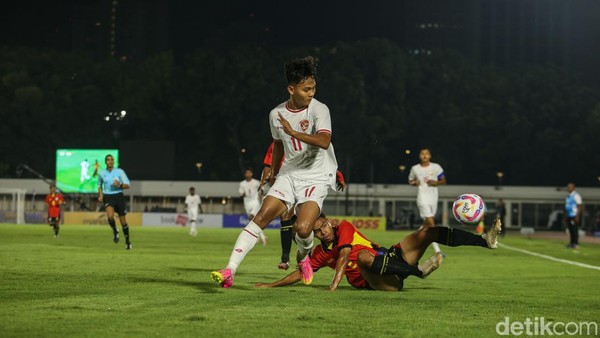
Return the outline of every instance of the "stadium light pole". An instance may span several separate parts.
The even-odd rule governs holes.
[[[198,179],[202,178],[201,177],[203,164],[202,162],[197,162],[195,165],[197,171]]]
[[[501,189],[503,182],[504,173],[502,171],[498,171],[496,174],[498,181],[497,190]]]

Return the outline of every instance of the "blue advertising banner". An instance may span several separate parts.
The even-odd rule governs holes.
[[[242,228],[246,226],[249,222],[247,215],[243,214],[235,214],[231,215],[223,215],[223,228]],[[280,228],[281,226],[279,217],[275,219],[275,220],[268,224],[267,228]]]

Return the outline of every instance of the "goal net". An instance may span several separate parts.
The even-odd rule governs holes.
[[[25,224],[25,198],[27,189],[20,189],[0,188],[0,223],[8,223]]]

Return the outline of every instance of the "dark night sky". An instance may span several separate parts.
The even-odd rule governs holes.
[[[170,30],[169,39],[170,47],[176,51],[185,52],[209,42],[216,37],[235,37],[239,40],[265,40],[272,45],[298,45],[307,44],[316,45],[343,40],[354,40],[372,37],[384,37],[399,42],[402,33],[399,22],[404,6],[411,1],[379,1],[367,2],[354,0],[340,1],[324,1],[306,0],[302,2],[244,0],[203,1],[190,0],[168,1]],[[97,0],[22,0],[3,5],[9,10],[2,10],[0,24],[1,30],[0,43],[9,45],[54,46],[67,50],[71,44],[73,4],[102,2]],[[600,43],[600,1],[594,0],[542,0],[556,2],[567,1],[572,4],[571,13],[566,13],[564,18],[572,28],[573,36],[568,38],[597,50]],[[468,3],[473,0],[460,0],[453,3]]]
[[[310,45],[314,46],[377,37],[387,38],[406,48],[411,44],[408,40],[413,36],[413,43],[419,43],[419,37],[415,40],[413,32],[407,32],[405,23],[412,19],[408,7],[419,10],[432,4],[443,4],[447,9],[463,5],[463,12],[469,12],[474,3],[481,8],[484,3],[473,0],[456,0],[451,2],[438,0],[408,0],[364,2],[355,0],[339,1],[326,1],[306,0],[301,2],[245,0],[202,1],[190,0],[168,1],[168,48],[180,56],[199,47],[224,47],[242,42],[256,43],[275,48],[280,47]],[[18,45],[56,48],[69,51],[73,45],[73,4],[98,3],[109,3],[108,0],[29,0],[10,2],[6,11],[2,11],[0,23],[0,44],[13,46]],[[553,3],[557,7],[566,2],[570,3],[569,11],[545,18],[545,9],[538,9],[538,17],[513,18],[509,16],[506,22],[531,22],[548,21],[551,25],[563,21],[566,31],[557,31],[555,35],[560,35],[570,58],[566,65],[594,80],[600,78],[600,0],[486,0],[488,4],[513,4],[506,7],[527,6],[532,9],[541,4]],[[530,38],[526,27],[509,36],[516,41]],[[458,35],[447,45],[460,44],[475,35]],[[486,36],[474,38],[485,49]],[[141,3],[160,3],[164,0],[146,0]],[[554,37],[546,36],[538,39],[541,43]],[[501,46],[495,49],[495,53],[503,53]],[[442,17],[448,19],[447,12],[442,11]],[[475,52],[484,55],[482,61],[487,62],[485,53]],[[503,27],[497,33],[510,30]],[[121,0],[122,3],[140,0]],[[438,44],[444,44],[443,39],[438,39]],[[506,15],[500,9],[498,16]],[[486,25],[487,17],[481,24]],[[462,34],[469,33],[466,28]]]
[[[169,3],[169,19],[171,28],[170,41],[173,48],[184,50],[190,50],[215,36],[236,29],[236,25],[254,26],[264,32],[264,36],[275,44],[291,45],[296,44],[320,44],[343,39],[353,40],[375,36],[394,37],[394,4],[367,6],[362,2],[335,2],[305,1],[300,4],[278,1],[268,4],[263,1],[221,1],[203,2],[191,0],[182,0]],[[0,43],[9,45],[46,46],[56,43],[55,35],[64,36],[57,41],[60,48],[69,48],[70,28],[74,0],[56,1],[31,0],[11,2],[9,11],[3,11],[1,23],[2,32]],[[87,0],[79,0],[80,4]]]

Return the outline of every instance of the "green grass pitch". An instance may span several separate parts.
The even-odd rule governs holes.
[[[496,337],[496,324],[508,316],[512,322],[543,317],[548,321],[577,322],[598,322],[600,271],[548,260],[501,248],[494,251],[475,247],[444,248],[447,255],[443,265],[427,279],[408,278],[402,292],[356,291],[344,281],[336,292],[325,291],[334,273],[330,268],[316,272],[313,284],[270,289],[255,289],[253,283],[277,280],[287,273],[276,269],[280,254],[279,232],[268,229],[269,244],[265,247],[257,245],[238,269],[233,289],[223,290],[210,281],[209,272],[225,266],[240,229],[200,229],[197,238],[190,237],[185,228],[131,228],[133,251],[125,251],[123,242],[114,245],[109,226],[62,226],[59,239],[54,239],[50,227],[43,225],[19,225],[1,224],[0,229],[0,329],[2,337],[378,337]],[[500,241],[511,246],[571,261],[600,266],[600,245],[584,244],[578,252],[566,249],[563,241],[524,238],[516,234],[509,234]],[[406,232],[364,232],[375,242],[387,246],[401,240]]]

